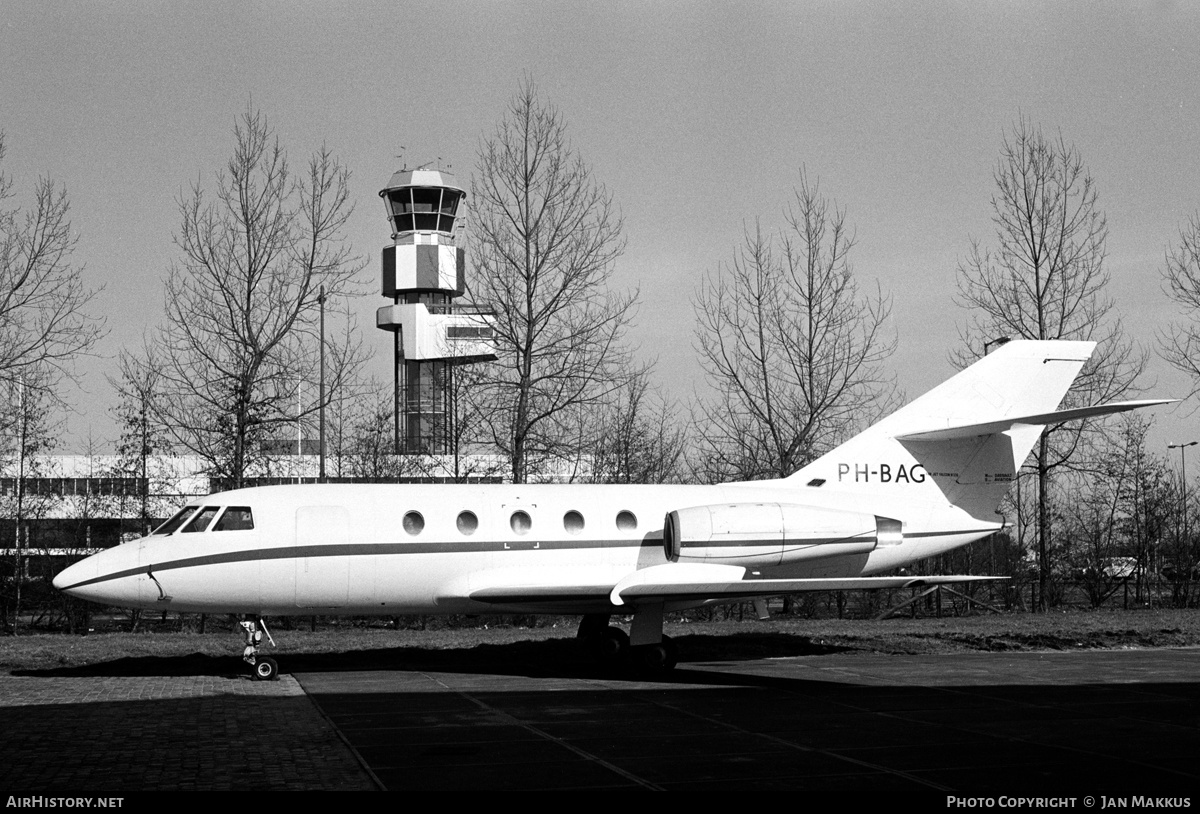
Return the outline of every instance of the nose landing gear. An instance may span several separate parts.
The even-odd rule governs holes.
[[[240,624],[246,643],[243,653],[243,660],[250,665],[252,678],[256,680],[275,680],[278,676],[278,665],[276,661],[269,657],[259,655],[259,649],[265,634],[272,647],[276,646],[268,630],[263,617],[259,616],[253,621],[243,620]]]

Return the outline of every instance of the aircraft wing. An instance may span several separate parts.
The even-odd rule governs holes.
[[[999,577],[955,575],[777,579],[744,579],[745,568],[737,566],[702,564],[668,564],[655,566],[634,572],[613,586],[548,584],[481,588],[470,592],[470,599],[497,604],[529,604],[567,602],[607,597],[613,606],[618,606],[662,602],[744,599],[814,591],[903,588],[1007,578]]]
[[[673,564],[656,566],[635,572],[615,586],[610,595],[611,603],[616,605],[663,601],[681,601],[710,599],[731,600],[815,591],[898,588],[912,587],[990,579],[995,577],[960,576],[913,576],[774,579],[743,579],[745,568],[731,566],[700,564],[688,565],[685,570]]]
[[[642,584],[623,589],[619,595],[625,604],[662,600],[740,599],[773,596],[800,592],[921,587],[934,585],[1007,578],[1003,577],[946,575],[942,576],[922,576],[748,580],[726,583]]]

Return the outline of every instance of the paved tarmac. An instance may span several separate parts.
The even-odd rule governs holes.
[[[545,650],[499,646],[487,651],[420,651],[417,659],[308,658],[277,683],[259,683],[215,669],[176,664],[168,676],[157,666],[17,676],[0,678],[0,789],[7,793],[117,792],[153,789],[512,790],[569,789],[770,789],[924,793],[944,803],[945,795],[1191,795],[1200,788],[1200,649],[901,656],[835,654],[685,663],[666,681],[648,681],[555,659],[557,644]]]
[[[376,788],[351,751],[290,675],[277,682],[260,682],[232,673],[183,675],[0,676],[0,796],[58,795],[88,793],[120,794],[150,790],[236,790],[289,789],[366,790]]]

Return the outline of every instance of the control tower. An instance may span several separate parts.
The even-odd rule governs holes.
[[[460,220],[465,192],[446,171],[421,169],[397,171],[379,194],[384,200],[394,243],[382,250],[382,294],[394,302],[377,310],[377,327],[394,334],[395,374],[395,453],[400,454],[449,454],[454,436],[453,377],[456,366],[495,359],[494,315],[473,306],[454,305],[452,301],[466,292],[466,266],[464,249],[456,245],[455,227]]]

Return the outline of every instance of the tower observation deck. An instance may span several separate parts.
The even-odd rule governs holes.
[[[395,450],[397,454],[446,454],[451,452],[454,435],[454,371],[460,365],[495,359],[493,313],[477,307],[452,303],[466,293],[466,263],[464,249],[456,245],[456,228],[461,222],[465,193],[449,173],[438,170],[402,170],[395,173],[379,194],[383,198],[394,242],[382,250],[382,294],[393,302],[377,310],[377,327],[394,334],[395,382]]]

